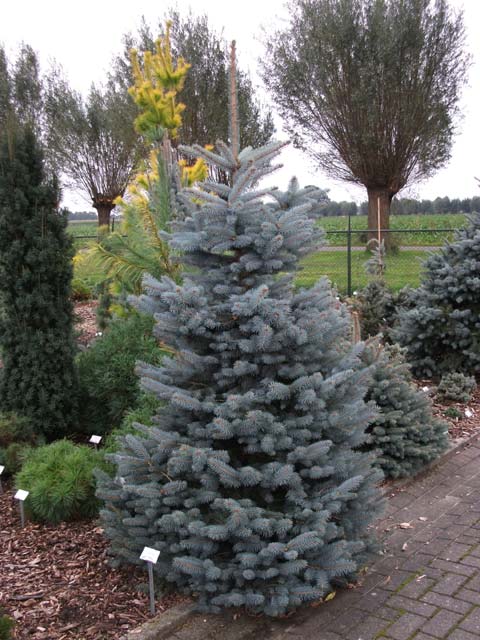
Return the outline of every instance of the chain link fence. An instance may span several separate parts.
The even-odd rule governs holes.
[[[335,287],[343,294],[351,295],[366,285],[372,277],[366,274],[365,264],[372,254],[367,249],[368,238],[376,235],[379,230],[361,230],[348,228],[343,230],[325,231],[326,245],[318,252],[304,258],[296,280],[298,286],[312,286],[321,276],[327,276]],[[408,229],[397,229],[381,230],[381,234],[388,239],[387,243],[393,248],[388,252],[385,261],[386,266],[385,277],[388,285],[395,291],[407,286],[415,287],[419,285],[422,269],[422,264],[431,252],[437,250],[448,240],[453,238],[454,228]],[[97,235],[72,233],[77,250],[98,239]]]
[[[327,245],[317,253],[306,257],[302,262],[302,268],[297,279],[297,284],[301,286],[312,286],[321,276],[326,275],[340,292],[350,296],[367,284],[371,278],[366,272],[366,263],[372,254],[367,248],[368,237],[376,236],[378,230],[348,230],[341,231],[325,231]],[[415,287],[419,286],[422,270],[422,264],[431,252],[437,251],[445,242],[453,237],[454,229],[449,228],[435,229],[399,229],[379,230],[391,248],[385,259],[386,270],[385,277],[387,284],[394,290],[398,290],[406,286]]]

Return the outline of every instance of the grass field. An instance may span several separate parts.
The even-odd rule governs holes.
[[[307,257],[302,262],[302,268],[296,280],[299,286],[312,286],[322,275],[327,275],[340,292],[345,293],[347,288],[347,258],[346,251],[330,251],[326,250]],[[388,256],[386,260],[386,279],[389,286],[394,290],[398,290],[407,285],[415,287],[419,284],[422,262],[429,255],[428,251],[406,249],[401,251],[396,255]],[[364,265],[369,256],[366,251],[352,251],[352,290],[360,289],[368,283],[369,279],[365,272]]]
[[[467,219],[461,214],[434,214],[432,215],[420,215],[390,216],[390,228],[396,230],[411,229],[416,231],[399,233],[395,232],[392,236],[398,246],[440,246],[447,239],[451,239],[453,234],[440,231],[442,229],[455,229],[464,225]],[[348,220],[346,216],[321,218],[318,224],[328,232],[347,230]],[[334,246],[346,246],[346,234],[327,233],[328,244]],[[351,218],[352,230],[364,230],[368,228],[366,216],[356,216]],[[352,246],[365,244],[360,234],[352,234]]]
[[[68,229],[70,233],[74,236],[89,235],[96,235],[98,227],[96,220],[91,221],[70,221],[68,225]]]
[[[407,285],[418,286],[421,272],[421,262],[428,256],[428,252],[414,248],[422,246],[440,246],[451,234],[433,231],[428,233],[401,233],[400,246],[413,248],[403,249],[396,255],[387,257],[386,279],[392,289],[397,290]],[[327,275],[332,282],[341,292],[345,292],[347,287],[347,255],[345,250],[331,250],[327,249],[304,259],[303,268],[296,279],[298,286],[312,286],[322,275]],[[391,218],[391,226],[395,229],[433,229],[456,228],[465,223],[465,216],[445,214],[444,215],[400,216]],[[359,289],[366,285],[368,281],[364,265],[370,255],[363,251],[352,251],[352,290]],[[69,230],[76,239],[75,246],[77,251],[95,241],[81,238],[77,236],[95,236],[97,229],[96,221],[88,221],[69,224]],[[319,224],[328,231],[347,230],[347,217],[333,217],[331,218],[322,218]],[[333,246],[346,246],[346,235],[328,234],[328,243]],[[352,228],[357,229],[366,229],[367,221],[365,216],[352,217]],[[353,236],[352,245],[362,245],[361,238]]]
[[[81,237],[84,236],[96,236],[98,226],[96,220],[90,221],[71,221],[68,225],[68,231],[74,238],[74,246],[76,251],[86,247],[90,244],[95,241],[95,238],[91,239]]]

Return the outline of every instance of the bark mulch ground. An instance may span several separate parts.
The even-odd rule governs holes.
[[[86,347],[94,341],[98,331],[96,321],[96,310],[98,302],[94,300],[88,301],[76,302],[74,306],[75,324],[75,329],[77,333],[77,343],[83,347]]]
[[[417,381],[416,383],[422,388],[432,397],[433,403],[433,412],[435,416],[445,421],[449,424],[449,435],[452,440],[468,437],[480,428],[480,383],[478,386],[471,400],[467,403],[460,403],[451,401],[443,402],[435,395],[435,388],[432,384],[431,380]],[[458,417],[450,417],[444,413],[449,409],[456,409],[458,413]]]
[[[55,526],[27,523],[23,530],[20,526],[18,505],[14,503],[12,490],[6,489],[0,496],[0,609],[16,620],[15,638],[39,640],[108,640],[118,638],[150,617],[147,592],[140,590],[147,580],[146,571],[129,569],[117,570],[108,566],[106,538],[97,522],[65,523]],[[159,613],[180,601],[179,597],[171,595],[157,599],[156,608]]]

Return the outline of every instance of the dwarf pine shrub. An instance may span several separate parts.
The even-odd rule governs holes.
[[[62,440],[38,448],[31,451],[21,469],[15,478],[15,487],[31,492],[25,503],[28,514],[36,521],[56,524],[62,521],[78,520],[95,516],[98,510],[99,502],[95,495],[95,479],[93,474],[94,468],[104,466],[102,453],[86,446],[76,445],[66,440]]]

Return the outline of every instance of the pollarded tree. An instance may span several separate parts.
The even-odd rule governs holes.
[[[81,191],[91,199],[92,206],[97,210],[99,226],[110,225],[110,215],[115,205],[116,198],[123,196],[139,160],[145,153],[143,142],[134,129],[129,95],[125,92],[117,91],[111,86],[104,88],[92,87],[86,99],[71,88],[59,69],[55,69],[48,77],[45,96],[46,144],[58,171],[67,178],[69,186]]]
[[[264,78],[296,143],[310,153],[318,165],[335,178],[365,186],[369,195],[368,220],[370,230],[377,228],[377,209],[379,205],[381,228],[388,229],[390,206],[393,196],[409,183],[429,176],[449,159],[460,90],[465,81],[469,57],[463,52],[464,30],[462,14],[454,15],[445,0],[294,0],[291,4],[291,24],[271,35],[265,52]]]
[[[420,287],[412,292],[408,308],[400,310],[398,317],[399,321],[392,333],[395,340],[405,346],[415,375],[432,377],[451,372],[462,372],[467,375],[480,374],[480,277],[479,273],[480,255],[480,214],[472,214],[465,228],[456,231],[454,240],[445,244],[439,252],[431,255],[424,263],[424,272]]]
[[[294,180],[287,193],[253,188],[272,168],[271,163],[282,145],[278,143],[244,151],[219,143],[217,154],[196,146],[183,152],[199,156],[230,176],[231,186],[212,181],[182,192],[190,215],[175,223],[169,244],[183,255],[187,268],[182,286],[168,278],[145,278],[146,293],[136,303],[156,318],[155,335],[173,350],[173,358],[165,358],[161,367],[138,365],[143,385],[165,403],[151,428],[137,425],[139,434],[124,437],[119,452],[111,457],[117,467],[116,478],[102,478],[98,494],[106,501],[102,519],[117,561],[137,563],[144,544],[161,550],[156,575],[183,592],[197,595],[202,608],[212,611],[239,605],[275,617],[306,603],[324,598],[338,583],[353,580],[371,550],[371,525],[382,508],[376,484],[382,475],[373,469],[371,455],[358,450],[366,441],[366,429],[376,410],[364,401],[369,372],[359,361],[360,348],[349,343],[350,320],[343,307],[338,307],[325,279],[309,290],[295,291],[292,278],[300,257],[317,249],[321,236],[314,219],[323,193],[312,188],[300,189]]]
[[[0,347],[3,364],[0,379],[0,410],[15,412],[27,418],[37,434],[52,438],[67,435],[76,425],[77,413],[77,381],[74,363],[75,348],[70,290],[73,251],[71,240],[66,232],[67,218],[57,209],[60,195],[56,180],[50,180],[45,175],[42,152],[34,134],[29,127],[17,126],[2,132],[0,154]]]

